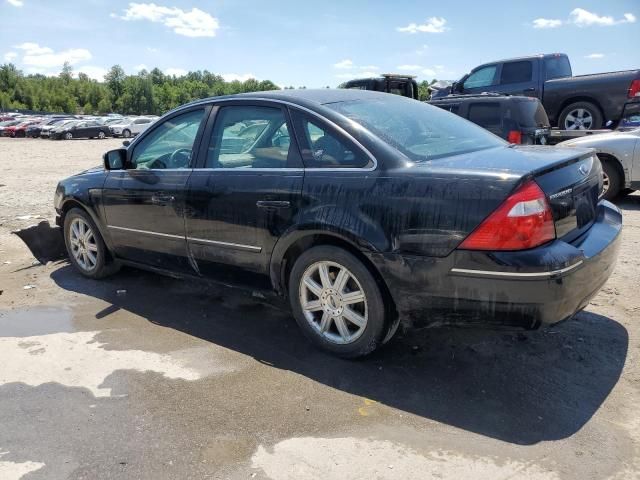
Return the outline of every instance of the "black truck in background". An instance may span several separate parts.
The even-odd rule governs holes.
[[[475,68],[448,88],[433,91],[432,100],[451,94],[475,94],[487,92],[535,97],[541,100],[552,125],[564,130],[593,130],[602,128],[608,121],[616,125],[623,118],[640,111],[640,70],[634,70],[573,76],[570,63],[566,54],[556,53],[516,58],[483,64]]]

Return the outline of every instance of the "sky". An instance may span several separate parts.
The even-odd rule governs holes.
[[[310,2],[302,0],[161,0],[132,2],[112,0],[0,0],[0,63],[11,62],[26,73],[57,74],[66,60],[74,70],[100,80],[111,65],[120,64],[128,74],[157,67],[169,74],[179,75],[190,70],[208,70],[229,80],[253,78],[272,81],[281,86],[333,87],[346,80],[388,73],[416,74],[418,80],[457,79],[479,64],[504,58],[541,53],[563,52],[569,54],[575,75],[640,67],[640,0],[458,0],[454,2],[434,1],[327,0]]]

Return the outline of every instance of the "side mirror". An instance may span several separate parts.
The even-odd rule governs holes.
[[[126,161],[126,149],[122,148],[109,151],[104,154],[103,158],[104,162],[104,166],[106,170],[119,170],[124,169]]]
[[[125,140],[122,142],[123,146],[128,147],[130,145],[130,141],[129,140]]]

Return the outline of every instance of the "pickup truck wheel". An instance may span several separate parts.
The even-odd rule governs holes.
[[[621,190],[622,184],[622,179],[617,168],[608,161],[602,162],[603,174],[603,186],[601,194],[602,198],[607,200],[611,200],[618,196]]]
[[[603,120],[601,113],[597,106],[589,102],[576,102],[565,107],[562,111],[559,118],[558,126],[565,130],[594,130],[602,128]]]
[[[382,344],[387,330],[387,311],[385,307],[382,294],[372,274],[355,256],[340,248],[333,246],[318,246],[304,252],[296,261],[292,269],[289,280],[290,301],[295,319],[305,335],[315,344],[324,350],[344,358],[354,358],[369,354]]]

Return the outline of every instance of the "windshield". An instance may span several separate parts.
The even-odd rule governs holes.
[[[402,97],[389,95],[374,99],[361,100],[333,103],[326,106],[342,114],[359,124],[384,141],[403,153],[413,161],[419,162],[501,146],[507,144],[503,140],[484,129],[454,114],[418,101]]]

